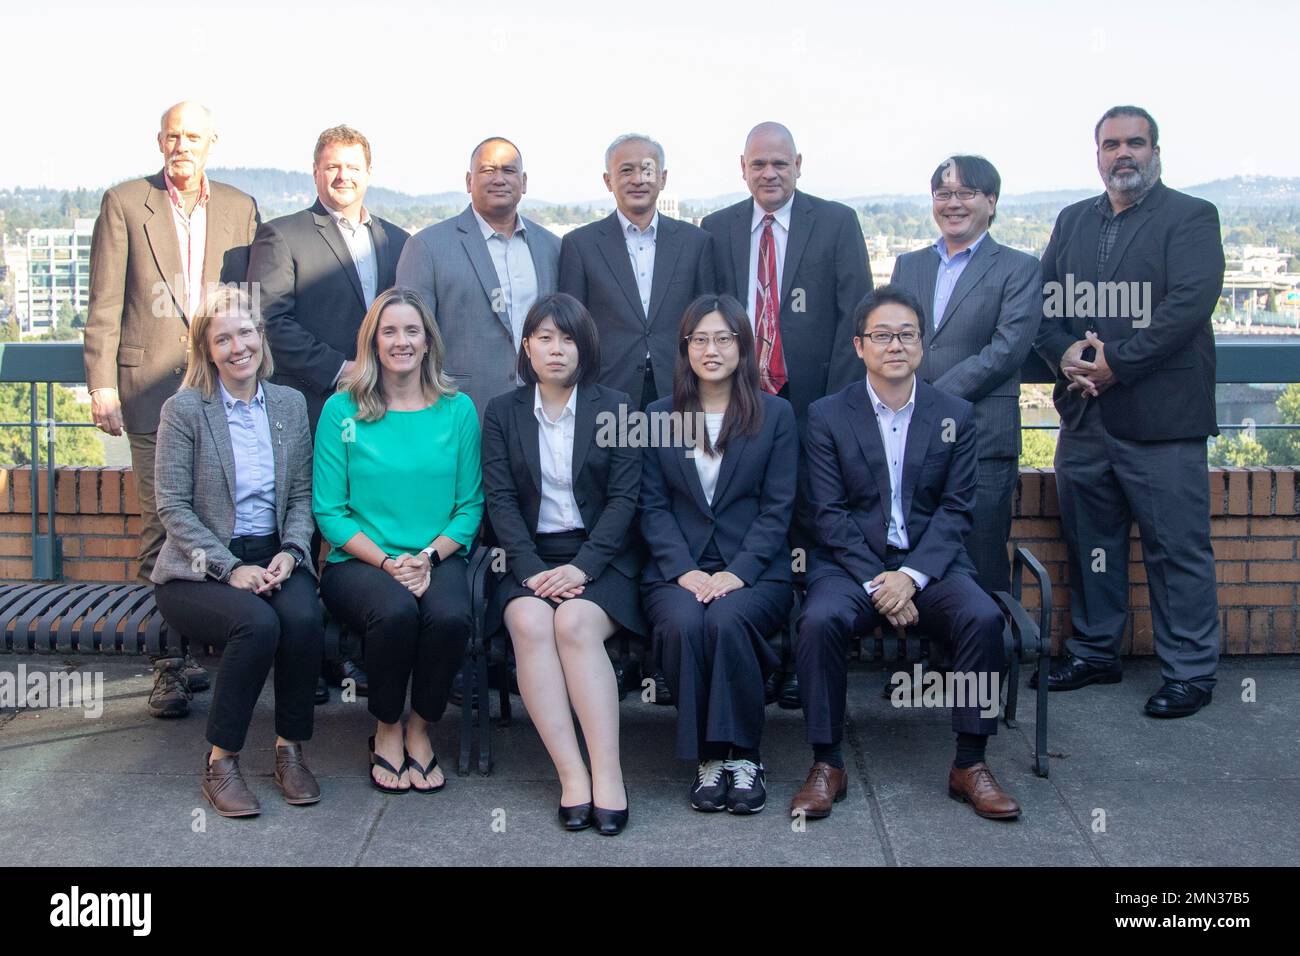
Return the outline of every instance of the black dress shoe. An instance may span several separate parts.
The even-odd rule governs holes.
[[[793,672],[785,675],[779,694],[778,704],[781,709],[798,710],[802,708],[802,704],[797,673]]]
[[[1173,718],[1193,715],[1212,701],[1212,692],[1201,689],[1188,682],[1179,680],[1171,680],[1164,683],[1163,687],[1146,702],[1145,711],[1150,716],[1164,718]]]
[[[611,810],[593,806],[591,811],[592,819],[598,833],[609,836],[620,834],[627,825],[629,818],[629,813],[627,809],[619,810]]]
[[[318,678],[314,696],[314,701],[315,705],[321,705],[329,702],[329,694],[328,685],[324,676]]]
[[[653,703],[660,705],[674,705],[674,700],[673,695],[664,675],[661,671],[656,671],[651,675],[654,681],[655,693],[653,699]]]
[[[579,805],[568,807],[560,805],[558,809],[558,815],[565,830],[573,832],[584,830],[591,827],[593,806],[590,801]]]
[[[340,666],[341,681],[340,686],[344,680],[353,680],[355,684],[355,692],[358,697],[368,697],[368,678],[365,672],[359,664],[351,660],[344,660]]]
[[[767,677],[764,686],[764,701],[766,706],[776,702],[779,698],[781,686],[785,677],[780,671],[775,671]]]
[[[1093,683],[1114,684],[1122,681],[1122,670],[1118,663],[1111,665],[1100,665],[1089,663],[1071,654],[1051,664],[1048,677],[1048,691],[1068,691],[1081,688]],[[1030,689],[1038,689],[1038,675],[1036,669],[1030,677],[1029,684]]]

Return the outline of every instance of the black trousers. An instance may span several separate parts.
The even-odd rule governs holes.
[[[1010,565],[1008,546],[1012,523],[1012,499],[1018,480],[1018,458],[980,458],[978,462],[978,479],[972,529],[966,540],[966,549],[976,568],[978,584],[987,592],[1010,590]]]
[[[450,687],[461,661],[471,630],[472,623],[466,559],[456,554],[434,567],[429,588],[418,598],[386,572],[355,559],[328,564],[322,574],[321,596],[330,612],[351,629],[363,635],[369,687],[369,712],[384,724],[398,723],[405,709],[409,684],[411,708],[425,721],[438,721],[445,710]]]
[[[835,744],[841,741],[846,704],[848,642],[853,635],[872,629],[884,621],[863,586],[838,568],[815,579],[809,587],[795,636],[795,655],[809,744]],[[921,626],[930,636],[950,641],[953,672],[984,680],[987,689],[1001,688],[993,679],[1003,670],[1003,614],[969,574],[954,572],[943,578],[933,580],[913,598]],[[952,706],[952,724],[954,731],[986,735],[996,734],[997,716],[981,716],[981,707],[966,695],[966,706]]]
[[[765,712],[764,688],[765,676],[780,665],[779,655],[765,640],[785,622],[793,599],[790,583],[759,581],[703,605],[691,592],[672,581],[647,586],[642,602],[661,650],[664,672],[677,707],[677,757],[699,761],[706,744],[730,744],[747,749],[759,748]]]
[[[261,596],[222,582],[174,580],[155,586],[155,601],[170,629],[194,642],[224,646],[210,706],[207,739],[212,745],[234,752],[242,751],[253,711],[269,672],[274,664],[275,716],[276,733],[290,741],[305,741],[312,737],[315,687],[323,645],[323,621],[314,578],[306,568],[298,567],[278,591]],[[277,535],[233,539],[230,550],[245,563],[265,566],[280,549]]]

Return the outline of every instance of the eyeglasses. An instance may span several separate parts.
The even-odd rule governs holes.
[[[982,192],[982,190],[969,188],[961,188],[956,190],[946,189],[940,189],[932,192],[932,196],[935,201],[942,202],[947,202],[954,196],[962,201],[969,201]]]
[[[907,346],[913,345],[919,342],[921,337],[918,331],[911,329],[905,329],[898,332],[889,332],[881,330],[868,333],[864,337],[869,339],[873,344],[881,346],[889,346],[896,337],[902,345]]]
[[[697,333],[684,337],[690,348],[697,351],[702,351],[706,349],[711,341],[719,349],[726,349],[732,346],[736,340],[735,334],[730,332],[723,332],[713,334]]]

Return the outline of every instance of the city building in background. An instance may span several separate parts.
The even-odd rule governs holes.
[[[94,220],[90,218],[76,218],[72,228],[46,228],[29,230],[26,237],[26,289],[17,294],[16,310],[23,336],[49,334],[64,323],[71,323],[79,316],[83,324],[88,307],[90,276],[90,249]]]

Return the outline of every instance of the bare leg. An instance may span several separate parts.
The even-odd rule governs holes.
[[[556,614],[553,605],[536,597],[519,597],[509,602],[504,613],[504,620],[510,634],[515,651],[517,678],[525,707],[554,764],[562,786],[561,805],[576,806],[591,801],[591,780],[582,758],[573,723],[564,670],[557,652],[554,625]]]
[[[405,757],[402,725],[400,721],[390,724],[377,721],[375,739],[375,752],[395,767],[402,767]],[[380,784],[387,787],[409,787],[409,771],[403,769],[400,775],[396,775],[376,765],[371,766],[371,776]]]
[[[604,647],[604,641],[615,632],[616,626],[602,608],[590,601],[578,598],[565,601],[554,614],[555,639],[570,699],[577,714],[587,744],[592,766],[593,802],[604,809],[625,810],[627,805],[619,755],[619,721],[617,688],[613,668]]]

